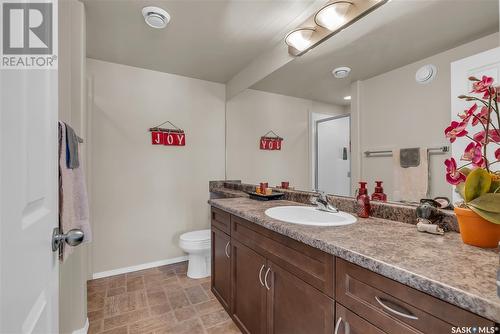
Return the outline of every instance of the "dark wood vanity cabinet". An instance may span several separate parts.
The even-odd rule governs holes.
[[[222,232],[223,227],[227,232],[225,216],[218,209],[212,208],[212,291],[224,306],[243,333],[254,334],[282,334],[305,333],[332,334],[334,329],[334,302],[333,298],[334,262],[333,256],[244,220],[235,216],[230,217],[230,229],[229,234]],[[228,255],[230,259],[230,281],[225,280]],[[228,288],[231,292],[228,302],[225,292]],[[229,253],[224,249],[229,240]]]
[[[412,288],[337,257],[336,262],[336,301],[380,329],[389,334],[438,333],[451,333],[452,327],[493,327],[495,323]]]
[[[451,333],[452,326],[494,326],[493,322],[435,298],[419,291],[297,241],[212,207],[212,290],[244,334],[252,334],[358,334]]]
[[[286,333],[310,333],[329,334],[333,333],[334,321],[333,323],[334,307],[333,299],[329,297],[304,281],[272,262],[268,261],[269,274],[265,284],[268,289],[267,296],[267,315],[268,329],[267,333],[271,334]]]
[[[229,309],[230,304],[231,286],[231,274],[230,245],[230,236],[216,228],[212,226],[211,231],[211,253],[212,251],[211,260],[211,269],[212,273],[211,278],[212,291],[218,298],[224,307],[224,308]]]
[[[255,251],[235,240],[232,241],[232,297],[230,313],[237,324],[243,333],[262,334],[266,333],[267,328],[266,313],[266,307],[267,291],[263,281],[266,264],[266,259]]]

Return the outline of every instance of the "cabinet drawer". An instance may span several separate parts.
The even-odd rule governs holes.
[[[384,331],[388,333],[400,334],[405,333],[450,333],[453,326],[494,326],[493,322],[409,287],[377,274],[341,259],[336,258],[336,298],[338,302]]]
[[[229,235],[230,233],[230,214],[217,208],[213,207],[211,209],[211,220],[212,226],[216,227],[220,230],[224,232]]]
[[[345,308],[337,302],[335,308],[336,312],[335,323],[335,334],[385,334],[384,332],[367,321],[363,319],[354,313]]]
[[[231,214],[231,236],[254,250],[304,281],[331,297],[333,297],[334,289],[334,257],[331,255],[309,246],[274,232],[238,217]]]

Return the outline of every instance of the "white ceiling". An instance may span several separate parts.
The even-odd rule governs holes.
[[[311,6],[316,5],[317,1],[313,0],[182,0],[175,1],[156,0],[81,0],[85,3],[87,22],[87,57],[133,66],[218,82],[225,83],[257,56],[283,39],[291,23],[299,17]],[[167,28],[159,30],[148,27],[145,23],[140,10],[146,6],[159,6],[171,14],[171,20]]]
[[[363,80],[433,55],[498,31],[499,17],[498,0],[393,0],[311,51],[280,68],[256,84],[251,88],[260,90],[337,104],[348,104],[342,97],[349,95],[351,82]],[[339,66],[349,66],[354,70],[348,79],[335,79],[331,74],[331,70]]]

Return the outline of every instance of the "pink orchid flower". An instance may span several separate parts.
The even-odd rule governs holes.
[[[468,133],[465,129],[467,125],[467,123],[463,121],[461,122],[452,121],[450,125],[450,126],[445,129],[445,134],[446,138],[449,138],[451,143],[453,143],[458,137],[462,137],[468,134]]]
[[[478,107],[477,104],[475,104],[468,110],[464,111],[464,113],[462,114],[457,115],[462,119],[464,123],[467,123],[472,116],[473,116],[475,111],[476,111]]]
[[[486,98],[490,96],[490,88],[492,85],[494,81],[492,77],[483,76],[481,81],[475,81],[473,84],[473,88],[472,92],[475,93],[479,93],[477,94],[484,93],[483,98]]]
[[[483,124],[487,124],[488,120],[488,116],[491,111],[485,106],[483,107],[482,107],[480,112],[473,118],[472,123],[473,126],[477,125],[480,121]]]
[[[457,170],[457,166],[456,162],[454,158],[450,158],[450,159],[445,160],[446,170],[446,178],[447,182],[453,185],[457,185],[463,182],[465,182],[466,178],[466,176],[462,173]]]
[[[500,160],[500,148],[498,148],[495,152],[494,154],[496,159],[499,160]]]
[[[471,161],[474,167],[485,167],[485,160],[483,157],[481,149],[482,149],[482,145],[480,143],[476,143],[472,142],[466,148],[462,157],[461,156],[461,160],[467,161]]]
[[[488,140],[486,140],[486,136],[484,130],[475,134],[473,137],[474,140],[483,144],[487,144],[490,140],[494,142],[500,142],[500,131],[495,129],[493,129],[488,131],[489,135],[488,136]]]

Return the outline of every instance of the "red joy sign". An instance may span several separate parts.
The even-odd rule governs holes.
[[[183,132],[168,132],[156,131],[152,131],[151,134],[152,144],[154,145],[177,146],[185,146],[185,133]]]
[[[263,150],[281,150],[282,143],[283,139],[282,138],[266,137],[261,137],[260,142],[260,149]]]

